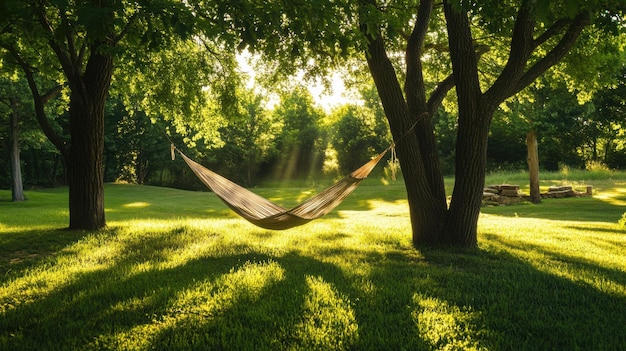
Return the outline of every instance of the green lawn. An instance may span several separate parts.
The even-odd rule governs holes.
[[[67,223],[67,189],[27,191],[29,202],[11,203],[9,190],[0,193],[0,350],[445,350],[626,350],[626,231],[616,224],[626,210],[626,177],[622,172],[588,181],[568,175],[574,185],[594,184],[595,197],[549,200],[538,205],[526,204],[483,208],[479,224],[479,250],[412,249],[404,187],[399,182],[383,186],[375,179],[368,180],[343,204],[328,216],[304,226],[281,232],[259,229],[233,215],[213,194],[134,185],[108,184],[105,189],[108,229],[96,232],[63,231]],[[291,205],[307,195],[296,189],[257,189],[280,204]],[[513,174],[489,178],[489,182],[524,182],[523,177]],[[564,181],[557,173],[552,181],[544,181],[543,187]]]

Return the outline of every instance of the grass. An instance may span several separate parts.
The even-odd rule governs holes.
[[[234,216],[211,194],[145,186],[109,184],[105,187],[108,228],[97,232],[80,232],[61,230],[67,223],[67,189],[27,191],[28,202],[11,204],[8,190],[0,193],[0,350],[19,350],[489,350],[626,350],[626,230],[617,224],[626,209],[626,175],[617,173],[591,181],[570,178],[566,181],[594,185],[595,197],[547,200],[538,205],[528,204],[483,208],[479,224],[479,250],[412,249],[404,188],[399,182],[384,186],[370,179],[334,212],[305,226],[281,232],[261,230]],[[256,190],[286,206],[295,203],[304,195],[297,189],[265,189]],[[506,182],[500,178],[490,178],[487,183]],[[541,186],[565,181],[560,177]],[[505,181],[525,184],[522,178]]]

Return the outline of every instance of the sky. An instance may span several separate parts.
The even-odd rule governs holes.
[[[331,83],[331,87],[330,91],[326,90],[321,82],[316,82],[307,86],[315,102],[328,113],[332,111],[332,109],[347,103],[350,102],[354,102],[354,98],[348,96],[344,82],[339,73],[332,74]],[[245,51],[237,56],[238,63],[241,71],[249,75],[250,79],[248,83],[248,88],[252,88],[254,85],[254,81],[255,77],[254,70],[250,65],[248,60],[252,57],[250,53]],[[275,98],[270,97],[268,104],[270,108],[278,102],[277,97]]]

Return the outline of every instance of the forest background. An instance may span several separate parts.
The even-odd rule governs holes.
[[[540,202],[537,146],[538,135],[554,126],[536,115],[544,114],[553,97],[542,98],[533,91],[548,86],[576,93],[579,104],[590,102],[599,91],[617,86],[615,76],[623,66],[624,3],[570,0],[538,3],[534,1],[474,3],[456,0],[387,3],[331,0],[319,2],[269,4],[252,2],[101,2],[75,1],[23,2],[15,0],[1,3],[0,44],[4,77],[14,82],[25,79],[33,99],[34,114],[45,135],[62,156],[69,197],[69,229],[97,230],[106,226],[103,183],[107,180],[105,146],[109,98],[120,101],[130,122],[117,128],[118,134],[138,135],[143,113],[176,143],[183,142],[206,165],[205,150],[230,147],[238,132],[225,130],[229,126],[245,132],[240,144],[246,155],[233,163],[247,167],[235,172],[251,186],[257,172],[264,173],[263,153],[269,156],[273,179],[303,179],[322,170],[341,172],[343,155],[356,156],[347,148],[351,143],[360,152],[367,151],[356,134],[337,147],[345,133],[332,128],[323,139],[323,126],[335,126],[333,119],[316,118],[303,104],[290,105],[280,96],[297,93],[299,85],[341,70],[359,91],[367,91],[373,80],[391,131],[405,181],[414,245],[477,246],[477,225],[485,181],[490,127],[497,110],[520,117],[525,125],[529,170],[530,196],[534,203]],[[8,95],[13,200],[21,201],[20,118],[18,97],[22,91],[17,84]],[[246,49],[262,58],[254,72],[264,88],[241,90],[247,80],[237,65],[236,55]],[[268,123],[249,102],[257,95],[270,98],[275,91],[280,93],[275,123]],[[436,126],[441,114],[456,117],[448,126],[455,134],[454,152],[442,150],[448,142]],[[133,152],[134,172],[139,183],[147,179],[149,163]],[[450,157],[454,158],[454,189],[448,198],[443,180]],[[604,145],[592,145],[594,155]],[[237,157],[218,159],[222,164]],[[286,117],[295,110],[298,118]],[[56,116],[68,117],[57,123]]]
[[[284,182],[308,184],[344,175],[389,146],[392,141],[384,114],[372,82],[346,77],[347,90],[339,93],[325,82],[329,90],[320,91],[320,81],[304,80],[297,83],[276,82],[260,85],[249,80],[251,71],[243,71],[239,68],[240,78],[233,87],[228,109],[222,109],[216,95],[208,99],[203,112],[210,115],[210,123],[190,119],[182,126],[158,113],[150,115],[138,109],[132,110],[133,101],[114,95],[107,102],[105,122],[105,181],[145,184],[197,190],[203,187],[180,160],[172,162],[169,155],[170,143],[166,134],[186,153],[217,172],[245,186],[275,185]],[[626,114],[626,68],[620,68],[611,77],[614,83],[601,88],[592,94],[579,88],[573,88],[555,75],[548,75],[524,93],[523,97],[504,103],[496,114],[490,129],[487,172],[527,170],[526,135],[531,127],[538,130],[539,157],[542,170],[552,171],[572,169],[626,169]],[[26,189],[66,185],[65,167],[60,154],[43,134],[34,116],[33,107],[26,83],[17,76],[4,73],[0,78],[0,189],[11,189],[11,116],[17,119],[23,183]],[[441,108],[432,122],[439,138],[439,151],[444,173],[453,176],[456,122],[453,104]],[[66,127],[66,103],[61,96],[51,105],[54,128],[62,130]],[[391,179],[393,164],[387,163],[377,171],[386,179]],[[333,104],[327,99],[331,92],[344,98]],[[263,63],[257,61],[247,69],[259,70]]]

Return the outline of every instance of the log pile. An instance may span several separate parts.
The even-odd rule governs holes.
[[[503,205],[516,203],[521,201],[523,198],[519,191],[519,185],[501,184],[503,185],[491,185],[484,188],[483,195],[483,203],[489,205]]]
[[[542,193],[541,196],[543,198],[557,198],[574,197],[587,196],[591,196],[593,192],[593,186],[587,186],[585,192],[579,192],[574,190],[572,186],[553,186],[548,189],[548,192]]]
[[[507,205],[521,202],[521,201],[530,199],[527,195],[520,193],[518,185],[503,184],[501,185],[491,185],[484,188],[483,193],[483,204],[488,205]],[[593,193],[593,186],[586,186],[586,192],[581,192],[574,190],[572,186],[555,186],[549,188],[548,191],[541,194],[541,198],[559,198],[572,197],[591,196]]]

